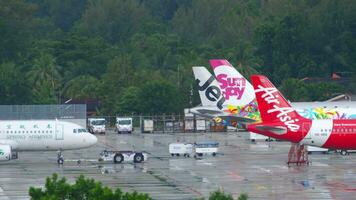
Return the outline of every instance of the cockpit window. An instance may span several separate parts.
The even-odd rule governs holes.
[[[73,129],[73,133],[84,133],[88,131],[85,129]]]

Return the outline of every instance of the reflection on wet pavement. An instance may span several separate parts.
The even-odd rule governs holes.
[[[114,133],[109,133],[105,135],[98,135],[99,141],[97,145],[88,149],[64,152],[66,161],[64,166],[57,166],[56,161],[56,152],[21,152],[19,160],[0,163],[0,199],[27,199],[29,186],[44,186],[45,177],[55,173],[65,176],[72,182],[81,174],[95,179],[112,188],[119,187],[126,191],[136,190],[140,192],[148,193],[155,199],[189,199],[208,196],[211,191],[221,188],[237,197],[242,192],[246,192],[251,199],[353,199],[356,194],[356,154],[344,157],[337,154],[312,154],[310,158],[312,162],[310,166],[287,166],[286,162],[289,144],[285,142],[262,142],[252,143],[240,136],[243,133],[196,133],[119,135]],[[179,157],[171,157],[168,152],[168,144],[177,141],[193,143],[199,141],[213,140],[220,143],[219,153],[216,157],[208,156],[199,159]],[[115,164],[111,162],[98,162],[99,153],[104,149],[113,150],[128,150],[147,151],[150,159],[146,162],[137,164],[133,163]],[[78,159],[82,160],[79,164]]]

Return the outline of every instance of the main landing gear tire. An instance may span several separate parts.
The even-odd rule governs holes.
[[[64,158],[62,154],[61,150],[59,150],[57,156],[57,164],[62,165],[64,162]]]
[[[64,164],[64,159],[62,158],[58,158],[57,161],[58,164],[60,165]]]
[[[136,154],[135,153],[134,160],[135,163],[139,163],[143,162],[144,158],[144,156],[140,153]]]
[[[116,154],[114,157],[114,163],[122,163],[124,160],[124,158],[122,154]]]
[[[340,154],[344,156],[345,156],[349,153],[345,150],[341,150]]]

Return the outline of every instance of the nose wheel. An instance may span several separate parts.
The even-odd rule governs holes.
[[[58,151],[57,158],[57,163],[58,165],[62,165],[64,163],[64,159],[63,155],[61,151]]]

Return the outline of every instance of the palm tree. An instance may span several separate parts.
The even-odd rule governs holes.
[[[58,93],[58,89],[60,85],[61,76],[59,72],[59,68],[60,68],[56,63],[56,61],[54,57],[50,54],[46,53],[42,53],[39,58],[38,58],[34,60],[34,64],[32,70],[27,73],[27,77],[32,84],[32,89],[34,92],[41,90],[42,87],[49,84],[51,91],[52,94],[54,95]]]

